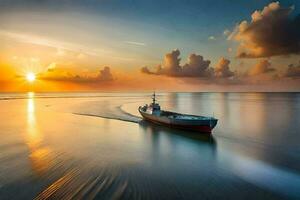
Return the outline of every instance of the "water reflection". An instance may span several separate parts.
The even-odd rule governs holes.
[[[51,152],[50,148],[43,145],[43,136],[41,132],[39,131],[36,117],[34,93],[30,92],[29,94],[28,92],[27,107],[27,124],[26,143],[28,147],[30,152],[29,157],[34,174],[35,173],[38,175],[43,175],[49,169],[51,164],[51,160],[50,158]]]
[[[20,152],[24,148],[24,152],[18,155],[8,154],[1,161],[1,169],[7,168],[14,173],[1,172],[0,199],[8,199],[17,191],[21,193],[14,199],[52,198],[61,199],[81,198],[112,199],[117,196],[123,199],[204,199],[243,199],[247,198],[262,199],[283,199],[283,197],[299,198],[300,184],[299,134],[300,94],[262,94],[218,93],[168,94],[159,96],[164,108],[185,113],[210,115],[214,112],[216,117],[220,120],[213,133],[213,137],[169,128],[132,119],[132,115],[140,104],[149,100],[144,94],[123,112],[124,104],[131,103],[126,96],[118,98],[69,99],[68,108],[60,113],[58,107],[65,107],[66,99],[56,99],[36,98],[35,93],[29,93],[26,100],[2,101],[1,110],[5,118],[0,125],[4,137],[0,140],[1,151]],[[25,147],[18,144],[21,137],[12,138],[14,133],[20,130],[25,130]],[[13,176],[17,178],[13,181],[2,184],[4,179],[9,179]],[[71,113],[86,113],[89,117],[77,115]],[[17,175],[26,170],[25,176]],[[5,143],[9,138],[13,142],[9,144]],[[18,162],[22,156],[24,164]],[[49,108],[44,109],[46,105],[54,105]]]
[[[294,171],[289,170],[269,164],[268,162],[262,161],[256,158],[252,158],[247,156],[241,155],[239,153],[230,151],[223,149],[223,151],[218,153],[220,163],[225,167],[231,170],[235,175],[248,182],[261,188],[264,188],[271,191],[275,193],[282,194],[287,197],[299,199],[300,195],[300,175]]]
[[[31,126],[29,127],[33,127],[30,125],[33,125],[35,122],[35,106],[33,96],[34,98],[34,93],[30,92],[29,94],[28,92],[28,97],[29,97],[27,101],[27,114],[28,124]]]
[[[162,126],[148,122],[144,120],[141,120],[139,123],[140,127],[144,129],[144,131],[153,135],[153,136],[157,135],[161,133],[167,134],[176,135],[192,139],[197,140],[200,142],[202,142],[207,143],[212,145],[216,145],[216,142],[214,138],[211,134],[204,134],[202,133],[200,134],[196,132],[191,132],[178,129],[173,129],[168,127]]]
[[[217,144],[213,136],[208,134],[201,134],[194,132],[190,132],[182,130],[176,129],[172,129],[168,127],[157,125],[143,120],[139,122],[139,125],[142,130],[149,138],[146,139],[151,142],[153,155],[161,156],[162,155],[166,155],[170,152],[174,153],[178,152],[178,155],[186,156],[185,153],[191,153],[190,151],[194,148],[195,152],[200,152],[204,155],[205,154],[211,158],[215,157]]]
[[[261,136],[260,134],[264,132],[265,124],[266,120],[265,107],[266,109],[265,100],[265,94],[261,93],[252,93],[250,94],[246,94],[242,97],[246,99],[241,101],[240,102],[240,111],[238,112],[240,116],[235,116],[234,119],[239,122],[238,123],[236,123],[240,125],[239,130],[246,128],[248,135],[260,137]]]
[[[168,93],[166,97],[166,100],[165,105],[167,109],[171,109],[178,108],[179,103],[178,101],[179,97],[178,99],[179,94],[177,93]],[[159,99],[158,97],[159,101],[162,101]]]

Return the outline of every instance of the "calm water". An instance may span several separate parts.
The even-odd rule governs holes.
[[[160,93],[157,98],[164,109],[193,114],[212,115],[220,120],[211,138],[153,125],[142,121],[137,112],[137,106],[150,102],[149,93],[83,93],[17,94],[1,93],[0,100],[0,199],[67,199],[71,198],[124,199],[300,199],[300,93]]]

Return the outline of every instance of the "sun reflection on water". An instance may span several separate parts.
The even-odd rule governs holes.
[[[28,147],[30,151],[29,157],[34,172],[40,175],[44,174],[49,168],[50,166],[50,155],[51,151],[49,147],[45,147],[43,144],[43,136],[41,132],[39,131],[37,122],[36,118],[35,97],[34,99],[35,94],[33,92],[29,92],[31,93],[28,93],[27,106],[27,131],[26,138]]]
[[[35,120],[35,106],[34,97],[34,93],[28,93],[28,97],[29,97],[27,101],[27,115],[28,127],[31,128],[29,129],[34,128]],[[32,132],[34,131],[30,131],[28,132]]]

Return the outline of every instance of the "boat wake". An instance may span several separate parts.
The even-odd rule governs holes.
[[[125,104],[130,103],[136,103],[134,102],[127,102],[123,104],[120,105],[120,102],[116,103],[112,102],[108,103],[107,101],[101,101],[97,102],[93,102],[91,107],[91,104],[89,104],[89,107],[85,107],[85,109],[81,109],[77,112],[73,112],[73,114],[86,116],[95,117],[99,117],[108,119],[119,120],[129,122],[138,123],[143,119],[140,117],[132,114],[123,110],[122,108]]]

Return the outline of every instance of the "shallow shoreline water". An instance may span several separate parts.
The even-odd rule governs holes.
[[[299,124],[300,112],[300,93],[158,93],[158,100],[164,109],[191,114],[212,115],[220,120],[211,138],[184,131],[171,129],[144,122],[138,114],[137,107],[150,101],[150,93],[83,93],[7,94],[0,94],[0,110],[1,114],[0,127],[0,199],[88,198],[105,199],[263,199],[300,199],[300,146]]]

